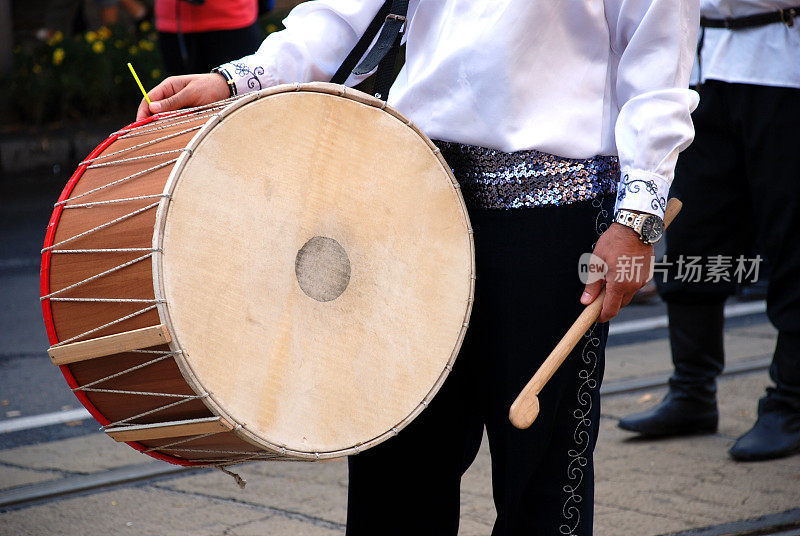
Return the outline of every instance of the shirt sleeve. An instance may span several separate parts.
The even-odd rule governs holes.
[[[699,24],[699,0],[606,0],[606,13],[610,30],[612,52],[619,59],[615,86],[617,101],[621,108],[614,128],[622,175],[618,191],[616,209],[636,210],[663,216],[678,154],[690,144],[695,134],[690,113],[696,108],[699,98],[696,92],[687,89],[695,54]]]
[[[241,94],[285,83],[320,81],[329,81],[364,32],[383,4],[382,0],[316,0],[303,3],[294,8],[284,21],[285,30],[270,34],[254,54],[222,65],[218,68],[225,76],[233,81],[237,93]],[[361,80],[352,76],[348,83],[356,83]]]

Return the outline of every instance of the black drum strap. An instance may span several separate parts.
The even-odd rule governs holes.
[[[373,93],[378,99],[385,100],[393,79],[395,63],[402,38],[402,30],[405,23],[409,0],[386,0],[368,27],[364,34],[348,55],[331,80],[332,83],[343,84],[351,74],[360,75],[368,74],[377,67]],[[375,44],[360,64],[357,63],[364,55],[380,30],[380,34]]]

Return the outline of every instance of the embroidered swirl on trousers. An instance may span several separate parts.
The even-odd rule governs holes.
[[[598,353],[601,343],[600,338],[594,335],[599,326],[596,322],[584,336],[585,342],[581,351],[581,366],[578,372],[579,386],[577,396],[578,405],[572,414],[575,419],[575,428],[573,433],[574,447],[567,452],[570,459],[567,469],[567,482],[562,488],[567,496],[561,511],[565,522],[559,526],[560,535],[575,536],[581,520],[579,505],[584,499],[580,492],[592,447],[592,425],[591,414],[593,407],[593,394],[598,387],[596,376],[598,361]],[[595,227],[599,237],[607,228],[608,211],[602,206],[602,198],[592,199],[592,206],[599,209],[596,219]]]

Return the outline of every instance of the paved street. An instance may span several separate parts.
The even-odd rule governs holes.
[[[39,275],[40,253],[46,228],[55,201],[69,176],[39,176],[34,177],[4,178],[0,184],[0,228],[3,238],[0,242],[0,358],[0,375],[3,379],[0,389],[0,422],[9,418],[36,415],[80,407],[79,403],[69,390],[57,368],[53,366],[44,350],[49,346],[44,328],[39,300]],[[83,422],[64,426],[30,430],[24,433],[0,434],[0,448],[93,432],[98,428],[95,423]]]
[[[767,534],[754,531],[769,527],[800,527],[800,457],[752,464],[734,463],[725,453],[736,437],[748,429],[755,418],[756,401],[769,381],[765,369],[776,335],[755,303],[735,304],[727,329],[728,370],[740,373],[727,376],[720,383],[722,418],[719,433],[707,436],[657,441],[638,441],[615,427],[620,416],[656,403],[663,394],[663,382],[670,369],[665,329],[657,327],[664,308],[657,304],[630,307],[613,323],[605,378],[600,442],[597,449],[596,533],[603,536],[685,534]],[[162,474],[166,466],[100,434],[94,421],[79,419],[48,426],[34,426],[0,435],[0,535],[209,535],[321,535],[342,533],[346,506],[346,464],[341,460],[315,464],[260,462],[236,468],[249,483],[242,491],[230,477],[214,469]],[[75,410],[81,407],[44,351],[47,346],[38,299],[38,259],[46,221],[65,178],[40,177],[25,188],[11,187],[7,178],[0,185],[0,377],[0,430],[24,418]],[[488,449],[485,445],[462,485],[462,535],[488,535],[493,520]],[[29,498],[19,506],[10,506],[12,496]]]

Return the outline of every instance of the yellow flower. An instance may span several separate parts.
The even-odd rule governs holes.
[[[278,30],[278,27],[274,24],[271,23],[267,25],[266,30],[268,33],[272,33]]]
[[[60,31],[56,31],[51,37],[48,41],[48,45],[52,46],[62,41],[64,36],[62,32]]]
[[[150,22],[145,20],[140,23],[139,26],[140,31],[145,32],[149,31],[151,27],[151,26]]]
[[[65,56],[65,52],[64,52],[63,48],[56,48],[53,53],[52,60],[53,64],[57,66],[62,64],[63,61]]]
[[[140,40],[138,44],[141,49],[144,50],[151,51],[155,49],[155,44],[152,42],[148,40]]]
[[[123,40],[117,39],[114,43],[115,48],[119,49],[123,48],[125,44]]]
[[[128,49],[129,54],[133,55],[137,55],[138,53],[138,48],[135,46],[130,46]]]
[[[42,70],[42,69],[41,65],[35,64],[32,68],[32,72],[35,74],[39,74]]]
[[[151,78],[156,79],[158,79],[161,75],[161,73],[159,69],[153,69],[150,74],[151,74]]]
[[[95,41],[92,46],[93,51],[98,54],[102,53],[105,49],[104,43],[101,41]]]
[[[104,26],[103,26],[98,30],[97,34],[98,38],[104,41],[111,37],[112,33],[110,29]]]
[[[90,43],[94,42],[97,38],[97,33],[93,31],[90,31],[86,32],[85,37],[86,41]]]

